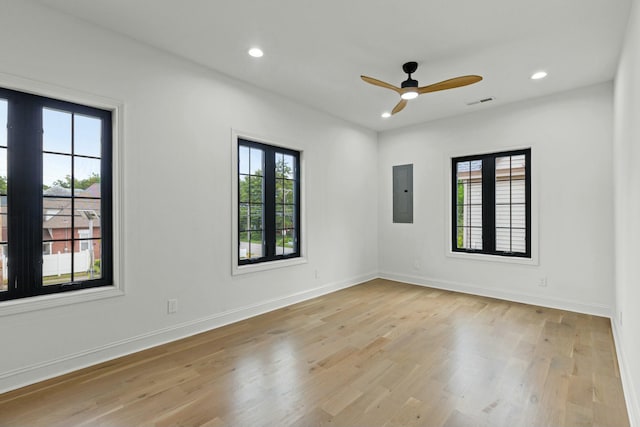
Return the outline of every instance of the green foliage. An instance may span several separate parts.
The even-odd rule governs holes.
[[[95,183],[100,183],[100,174],[92,173],[90,177],[85,179],[80,179],[82,180],[76,179],[74,181],[74,188],[77,189],[82,189],[82,190],[86,189]],[[64,180],[57,180],[53,182],[52,186],[58,186],[70,189],[71,187],[71,175],[66,175]]]
[[[0,194],[7,194],[7,177],[5,176],[0,176]]]
[[[263,178],[263,172],[259,170],[252,175],[240,175],[239,180],[239,231],[256,230],[263,230],[263,205],[264,201]],[[295,201],[293,173],[292,168],[284,161],[284,157],[278,156],[275,173],[276,181],[275,195],[276,201],[276,229],[294,228],[294,210],[293,205]],[[258,243],[262,241],[261,234],[251,232],[251,241]],[[241,241],[248,241],[249,236],[242,232]]]

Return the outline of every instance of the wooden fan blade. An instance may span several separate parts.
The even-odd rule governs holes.
[[[439,82],[431,85],[420,87],[418,89],[418,93],[420,94],[444,90],[451,89],[468,85],[476,83],[484,79],[480,76],[474,75],[467,75],[454,78]]]
[[[377,79],[361,75],[361,79],[366,82],[380,87],[387,88],[393,90],[398,93],[401,94],[401,89],[388,83],[381,81]]]
[[[406,106],[408,101],[403,99],[401,99],[398,104],[394,107],[391,113],[393,115],[397,113],[402,110]]]

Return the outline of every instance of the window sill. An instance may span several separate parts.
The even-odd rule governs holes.
[[[254,264],[250,264],[238,266],[234,266],[232,270],[232,275],[239,275],[275,269],[288,267],[290,266],[299,265],[307,263],[307,260],[304,256],[295,258],[273,261],[266,262]]]
[[[0,317],[5,316],[57,307],[67,305],[120,296],[125,295],[122,290],[114,286],[104,286],[106,287],[93,288],[39,296],[6,301],[0,303]]]
[[[520,257],[512,257],[479,253],[457,252],[449,250],[447,252],[447,256],[452,258],[465,259],[480,261],[512,264],[531,265],[538,265],[537,257],[526,258]]]

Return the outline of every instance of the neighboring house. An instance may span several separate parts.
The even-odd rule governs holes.
[[[101,247],[100,243],[101,227],[100,184],[96,183],[83,190],[76,190],[72,200],[70,189],[57,186],[46,189],[43,193],[43,230],[42,234],[43,258],[43,272],[45,276],[68,274],[71,270],[71,253],[75,253],[74,272],[87,271],[94,262],[101,259]],[[0,250],[0,290],[6,290],[8,275],[6,258],[7,254],[7,203],[6,196],[0,196]]]
[[[44,191],[43,210],[43,255],[50,255],[62,253],[88,251],[93,244],[94,259],[100,259],[101,247],[99,240],[81,240],[93,238],[99,239],[101,235],[100,220],[101,213],[100,198],[100,184],[96,183],[84,190],[76,190],[72,208],[71,189],[55,186]]]

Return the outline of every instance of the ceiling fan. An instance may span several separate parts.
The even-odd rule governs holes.
[[[401,99],[391,112],[392,115],[397,113],[405,107],[408,101],[415,98],[421,94],[438,91],[451,89],[476,83],[482,80],[482,76],[474,75],[460,76],[433,84],[421,87],[418,86],[418,81],[411,78],[411,74],[415,72],[418,66],[417,62],[408,62],[403,65],[404,72],[408,74],[407,80],[403,81],[400,88],[385,82],[367,76],[361,75],[361,79],[368,83],[395,91],[400,95]]]

